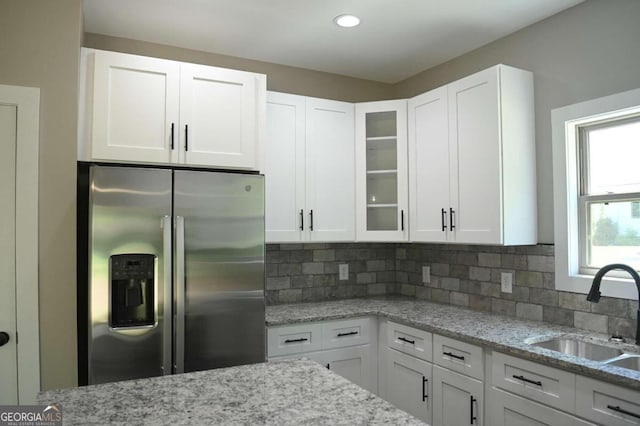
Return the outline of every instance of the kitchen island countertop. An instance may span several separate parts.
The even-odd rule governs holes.
[[[41,392],[38,397],[40,404],[54,404],[62,408],[64,425],[146,425],[312,425],[424,425],[421,421],[312,361],[303,359],[258,364],[89,386]]]

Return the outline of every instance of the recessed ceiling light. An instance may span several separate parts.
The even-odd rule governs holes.
[[[348,14],[344,14],[338,16],[334,18],[334,21],[338,26],[348,28],[357,26],[360,22],[359,18],[353,15]]]

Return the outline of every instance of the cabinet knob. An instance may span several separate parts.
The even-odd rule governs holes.
[[[10,339],[9,334],[3,331],[4,332],[0,332],[0,346],[3,346],[8,343]]]

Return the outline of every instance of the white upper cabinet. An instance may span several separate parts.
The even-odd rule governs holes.
[[[355,241],[354,180],[354,105],[349,103],[270,92],[267,103],[267,137],[265,146],[266,222],[266,242],[337,241]]]
[[[350,103],[314,98],[306,98],[306,179],[307,183],[306,204],[309,219],[308,228],[311,241],[353,241],[355,237],[355,214],[354,197],[355,193],[354,170],[354,105]]]
[[[92,125],[88,128],[92,140],[91,159],[151,162],[172,162],[178,159],[177,141],[175,137],[179,118],[179,91],[180,67],[177,62],[145,57],[108,52],[96,52],[93,56],[93,90],[89,94],[92,99],[93,114],[86,118],[92,118]],[[91,78],[89,71],[87,79]]]
[[[409,227],[408,219],[407,156],[407,104],[405,100],[356,103],[356,206],[357,240],[362,241],[400,241],[407,240]]]
[[[259,154],[262,135],[266,85],[265,75],[113,52],[83,49],[83,65],[81,94],[79,159],[144,163],[165,163],[255,170],[259,168]]]
[[[408,127],[409,145],[410,241],[446,242],[448,235],[447,231],[450,204],[449,197],[449,150],[448,127],[447,88],[442,87],[408,100]]]
[[[304,230],[305,188],[305,98],[301,96],[270,92],[267,95],[267,117],[265,149],[265,223],[266,233],[265,237],[267,242],[299,242],[306,239]]]
[[[258,99],[256,90],[257,80],[253,74],[232,70],[199,65],[183,64],[181,68],[180,107],[180,115],[181,129],[184,133],[184,142],[181,149],[182,163],[190,165],[224,165],[240,168],[254,168],[256,161],[256,149],[258,137],[257,108]]]
[[[409,100],[410,189],[412,241],[513,245],[520,244],[534,244],[537,240],[533,78],[530,72],[499,65]]]

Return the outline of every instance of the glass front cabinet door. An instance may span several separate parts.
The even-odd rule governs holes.
[[[361,103],[356,105],[356,183],[357,241],[403,241],[408,239],[408,196],[406,100]]]

